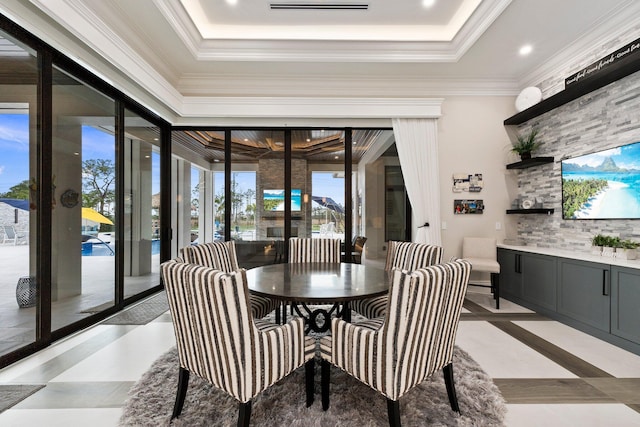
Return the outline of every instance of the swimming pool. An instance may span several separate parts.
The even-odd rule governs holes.
[[[113,256],[115,253],[115,243],[108,243],[93,239],[82,243],[82,256]],[[157,255],[160,251],[160,243],[159,239],[155,239],[151,241],[151,247],[152,255]]]

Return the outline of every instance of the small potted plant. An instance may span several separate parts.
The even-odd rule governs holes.
[[[530,159],[532,152],[539,148],[542,143],[536,139],[539,131],[536,129],[532,129],[529,134],[525,135],[520,135],[517,137],[517,141],[513,146],[512,151],[518,154],[522,160]]]
[[[596,234],[592,239],[592,246],[591,253],[595,255],[600,255],[602,254],[602,250],[605,245],[607,241],[607,237],[601,234]]]
[[[616,250],[615,254],[616,258],[631,260],[636,259],[637,255],[636,249],[639,245],[639,244],[628,239],[624,240],[618,241],[618,246],[616,246]]]
[[[609,236],[605,236],[605,240],[602,251],[602,255],[605,256],[610,257],[614,257],[615,255],[616,248],[620,243],[620,239],[619,237]]]

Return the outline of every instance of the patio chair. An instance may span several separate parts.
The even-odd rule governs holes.
[[[352,249],[351,256],[352,262],[357,264],[361,264],[362,260],[362,256],[364,245],[367,241],[367,237],[361,236],[355,236],[352,240]],[[346,252],[343,251],[341,257],[342,255],[342,261],[345,261],[346,257]]]
[[[245,269],[227,273],[197,265],[170,260],[161,265],[162,278],[165,285],[176,338],[179,360],[179,376],[176,398],[171,419],[178,417],[182,411],[191,373],[201,377],[239,401],[238,426],[249,426],[252,400],[262,392],[301,366],[305,365],[306,407],[310,406],[314,399],[313,375],[314,371],[315,340],[304,335],[304,319],[294,319],[283,326],[253,319],[251,309]]]
[[[2,243],[12,243],[16,245],[20,242],[27,243],[27,232],[16,231],[15,227],[11,225],[3,225],[3,238]]]
[[[389,421],[390,426],[400,426],[399,398],[442,368],[451,409],[456,412],[460,412],[454,385],[453,368],[453,350],[462,307],[472,265],[464,259],[416,270],[411,273],[394,268],[385,317],[358,324],[352,324],[337,318],[332,319],[331,335],[321,338],[320,345],[322,361],[321,369],[322,409],[327,410],[329,406],[330,364],[334,365],[386,397]]]
[[[439,246],[416,243],[395,241],[389,241],[385,270],[390,272],[393,268],[397,268],[407,271],[411,271],[440,263],[442,258],[443,248]],[[375,318],[384,316],[387,305],[387,295],[383,295],[378,297],[355,301],[352,305],[352,309],[364,316],[370,318]]]

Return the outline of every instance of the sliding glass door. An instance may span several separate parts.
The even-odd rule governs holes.
[[[37,217],[38,213],[35,190],[37,171],[37,113],[38,109],[37,90],[37,57],[35,52],[0,31],[0,69],[6,70],[0,74],[0,263],[2,270],[0,277],[0,356],[34,342],[36,338],[36,288],[41,281],[36,268]]]
[[[62,69],[54,66],[52,96],[53,113],[52,204],[52,276],[51,280],[52,316],[52,330],[57,330],[83,318],[115,305],[116,234],[117,226],[115,215],[117,204],[115,197],[116,183],[116,172],[115,101]]]
[[[124,275],[124,297],[126,298],[147,290],[159,284],[160,246],[161,208],[159,128],[130,110],[125,109],[124,147],[123,151],[124,173],[123,193],[124,199],[124,261],[123,265]]]

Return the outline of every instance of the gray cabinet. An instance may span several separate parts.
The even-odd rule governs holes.
[[[610,328],[610,269],[609,265],[562,258],[558,258],[558,277],[557,312],[576,320],[603,331],[609,332]]]
[[[638,343],[640,343],[640,270],[613,266],[611,269],[611,333],[619,337]]]
[[[515,251],[503,249],[498,249],[497,259],[500,265],[500,275],[499,279],[500,289],[500,295],[503,297],[510,297],[517,300],[522,299],[522,279],[520,261],[521,263],[521,253]]]
[[[501,267],[500,278],[500,291],[501,295],[534,309],[541,307],[550,310],[556,311],[556,257],[527,253],[503,249],[498,249],[498,261]]]
[[[634,268],[635,262],[631,262],[629,266],[620,266],[618,262],[608,264],[606,258],[601,258],[603,262],[587,261],[559,256],[541,254],[498,247],[498,260],[501,266],[500,278],[501,296],[507,299],[640,355],[640,268]]]
[[[556,274],[556,258],[551,256],[534,254],[522,254],[521,267],[523,283],[522,285],[523,299],[530,302],[536,306],[555,311],[557,298]]]

